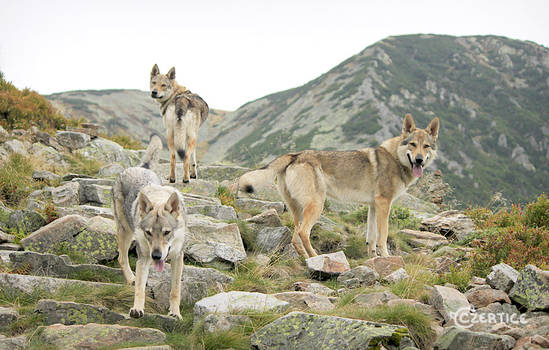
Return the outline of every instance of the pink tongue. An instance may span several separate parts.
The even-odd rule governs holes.
[[[421,166],[417,165],[413,165],[413,175],[418,178],[422,176],[423,172],[423,168]]]
[[[154,261],[154,266],[156,271],[158,272],[162,272],[164,268],[165,264],[165,261],[163,260],[156,260],[158,261]]]

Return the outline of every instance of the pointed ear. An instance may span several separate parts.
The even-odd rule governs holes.
[[[430,123],[427,127],[426,130],[427,133],[432,136],[435,141],[437,140],[438,136],[440,122],[438,117],[435,117]]]
[[[140,192],[138,196],[138,204],[137,209],[139,217],[143,217],[149,213],[153,208],[152,202],[149,199],[143,192]]]
[[[157,65],[158,64],[155,64],[152,69],[151,74],[151,79],[160,73],[159,69]]]
[[[174,191],[170,196],[165,205],[165,211],[169,212],[172,216],[176,217],[179,215],[181,208],[181,203],[178,194]]]
[[[402,130],[402,135],[405,136],[412,132],[416,129],[414,120],[410,114],[406,114],[404,120]]]
[[[174,80],[175,78],[175,67],[173,67],[168,71],[167,75],[170,80]]]

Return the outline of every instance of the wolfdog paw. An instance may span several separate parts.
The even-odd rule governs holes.
[[[168,316],[173,317],[179,320],[183,319],[182,318],[182,317],[178,312],[177,314],[172,312],[170,312],[169,311]]]
[[[130,317],[135,318],[140,318],[144,316],[144,312],[145,311],[133,308],[131,309],[130,310]]]
[[[189,183],[190,180],[188,178],[187,180],[183,179],[182,182],[185,183]]]
[[[193,175],[192,173],[190,176],[191,179],[196,179],[197,178],[196,174]]]
[[[171,183],[175,183],[176,182],[175,178],[168,178],[170,184]]]

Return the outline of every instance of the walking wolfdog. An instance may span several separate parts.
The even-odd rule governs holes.
[[[238,191],[254,193],[254,187],[266,180],[276,179],[279,191],[293,216],[295,228],[292,239],[292,244],[300,255],[306,258],[317,255],[310,242],[309,238],[311,229],[321,214],[326,196],[337,200],[369,203],[367,237],[368,253],[371,257],[376,255],[376,243],[381,256],[388,256],[387,243],[389,213],[392,202],[423,174],[423,169],[433,162],[437,152],[437,140],[439,128],[439,119],[435,117],[425,129],[416,129],[414,119],[408,113],[404,119],[401,135],[384,141],[378,148],[368,148],[352,151],[306,151],[287,154],[276,159],[264,168],[246,173],[239,178]]]
[[[176,151],[183,163],[184,169],[183,182],[188,183],[191,178],[197,178],[197,167],[196,156],[197,136],[199,128],[208,117],[209,109],[208,105],[199,95],[195,94],[175,81],[175,67],[171,68],[166,75],[160,73],[158,66],[155,64],[152,69],[150,79],[151,97],[160,103],[160,110],[163,117],[163,121],[167,132],[167,139],[170,152],[170,173],[168,178],[171,184],[175,182]],[[191,156],[192,158],[192,170],[191,167]]]
[[[148,147],[140,167],[133,167],[125,170],[116,178],[112,191],[112,206],[117,229],[119,253],[118,259],[126,280],[130,284],[135,283],[135,292],[134,305],[130,312],[131,317],[138,318],[144,316],[145,288],[151,263],[158,272],[163,272],[167,258],[171,259],[171,285],[169,315],[181,319],[179,308],[181,284],[181,278],[183,267],[183,247],[186,230],[186,212],[182,196],[177,189],[169,186],[162,186],[160,178],[152,171],[147,168],[158,158],[158,154],[162,147],[162,140],[157,136],[153,136]],[[136,275],[131,271],[128,261],[128,251],[133,238],[137,243],[138,259],[136,265]]]

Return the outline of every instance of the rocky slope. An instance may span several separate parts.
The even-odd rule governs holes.
[[[37,140],[35,131],[16,130],[10,134],[0,128],[0,151],[2,166],[17,154],[45,159],[35,166],[46,167],[48,162],[59,163],[70,152],[101,162],[104,166],[93,176],[65,173],[57,166],[58,175],[37,168],[32,176],[41,186],[14,208],[0,204],[0,349],[127,349],[142,346],[152,349],[305,349],[325,347],[336,349],[477,349],[540,349],[549,347],[549,273],[530,264],[519,272],[506,264],[494,265],[486,278],[473,277],[461,278],[468,271],[458,269],[470,259],[473,247],[454,244],[472,234],[474,226],[470,218],[457,211],[438,212],[438,207],[411,196],[398,203],[391,215],[392,234],[390,246],[393,257],[367,259],[362,233],[365,221],[363,210],[341,203],[330,203],[312,234],[313,245],[324,255],[301,261],[290,244],[291,222],[276,192],[268,188],[256,198],[235,198],[226,190],[246,168],[216,165],[200,167],[199,180],[193,180],[187,185],[177,184],[185,199],[189,233],[185,249],[186,262],[182,280],[182,321],[165,316],[168,306],[170,285],[169,266],[161,273],[151,270],[149,274],[145,317],[138,320],[127,317],[133,298],[133,287],[126,285],[116,261],[117,253],[116,231],[110,206],[110,187],[116,174],[139,161],[140,151],[127,151],[109,141],[77,132],[58,132],[55,137]],[[419,228],[418,220],[406,207],[425,217],[419,231],[404,228]],[[166,174],[168,164],[161,163],[154,170]],[[476,323],[480,314],[488,321]]]
[[[246,104],[226,117],[216,126],[204,162],[227,160],[250,166],[261,164],[284,152],[307,149],[350,149],[376,145],[384,139],[399,134],[404,113],[411,113],[419,126],[425,126],[434,115],[441,118],[439,158],[434,167],[441,169],[459,199],[469,203],[486,203],[495,192],[503,192],[504,196],[514,201],[530,199],[549,187],[549,131],[547,111],[549,107],[549,49],[532,43],[491,36],[456,37],[433,35],[411,35],[387,38],[365,49],[314,80],[302,86],[267,96]]]

